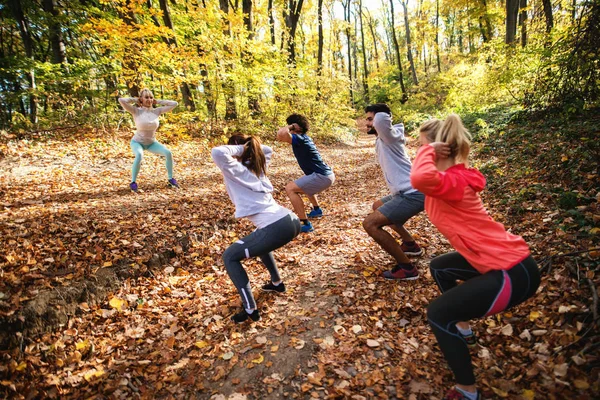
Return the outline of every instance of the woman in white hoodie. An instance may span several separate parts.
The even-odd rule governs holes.
[[[266,175],[268,165],[272,155],[272,148],[261,145],[259,139],[251,136],[235,135],[229,139],[228,145],[212,148],[212,158],[223,174],[226,189],[236,208],[235,218],[246,217],[258,228],[251,234],[235,242],[227,248],[222,257],[228,274],[239,292],[244,309],[230,318],[237,323],[242,323],[249,318],[256,322],[261,318],[252,293],[248,277],[241,263],[242,259],[259,256],[271,275],[271,281],[261,288],[265,291],[285,292],[285,287],[279,274],[272,252],[288,243],[300,233],[301,225],[297,216],[289,210],[277,204],[271,194],[273,187]]]

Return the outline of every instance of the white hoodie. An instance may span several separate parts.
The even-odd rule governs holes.
[[[211,155],[215,163],[223,173],[226,189],[230,198],[236,207],[235,218],[247,217],[260,229],[278,220],[291,213],[291,211],[277,204],[271,195],[273,187],[269,179],[264,174],[258,177],[234,157],[241,157],[244,149],[244,145],[223,145],[212,149]],[[270,147],[262,145],[261,147],[265,156],[267,165],[269,166],[273,151]]]

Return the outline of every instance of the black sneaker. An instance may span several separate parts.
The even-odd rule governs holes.
[[[262,286],[261,290],[268,292],[277,292],[282,293],[286,291],[286,289],[284,284],[282,281],[279,285],[275,285],[271,282],[270,282]]]
[[[253,320],[253,321],[257,321],[260,320],[260,315],[258,310],[254,310],[251,314],[248,314],[245,309],[242,309],[239,313],[235,314],[231,317],[231,320],[236,323],[242,323],[245,321],[249,318]]]

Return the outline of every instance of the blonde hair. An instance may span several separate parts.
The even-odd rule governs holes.
[[[456,158],[457,162],[468,164],[468,158],[470,150],[471,139],[471,135],[463,125],[460,117],[456,114],[450,114],[446,119],[438,130],[435,136],[435,142],[443,142],[450,145],[450,158]]]
[[[150,89],[146,88],[145,88],[141,90],[138,97],[138,104],[141,105],[142,105],[142,100],[141,100],[144,96],[144,95],[148,93],[149,94],[153,97],[154,97],[152,92]]]
[[[426,137],[429,142],[434,142],[437,134],[443,122],[438,119],[434,118],[429,120],[422,124],[419,130],[420,133],[425,133]]]

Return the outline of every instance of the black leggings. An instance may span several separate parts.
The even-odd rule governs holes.
[[[432,260],[430,266],[431,273],[443,294],[429,304],[427,311],[427,317],[441,349],[455,376],[456,382],[463,385],[474,385],[475,381],[469,350],[465,340],[458,332],[455,323],[492,315],[512,307],[526,300],[535,293],[540,283],[540,274],[536,263],[530,255],[507,271],[494,270],[481,274],[471,266],[463,256],[455,251],[438,257]],[[465,281],[458,286],[457,280]]]

